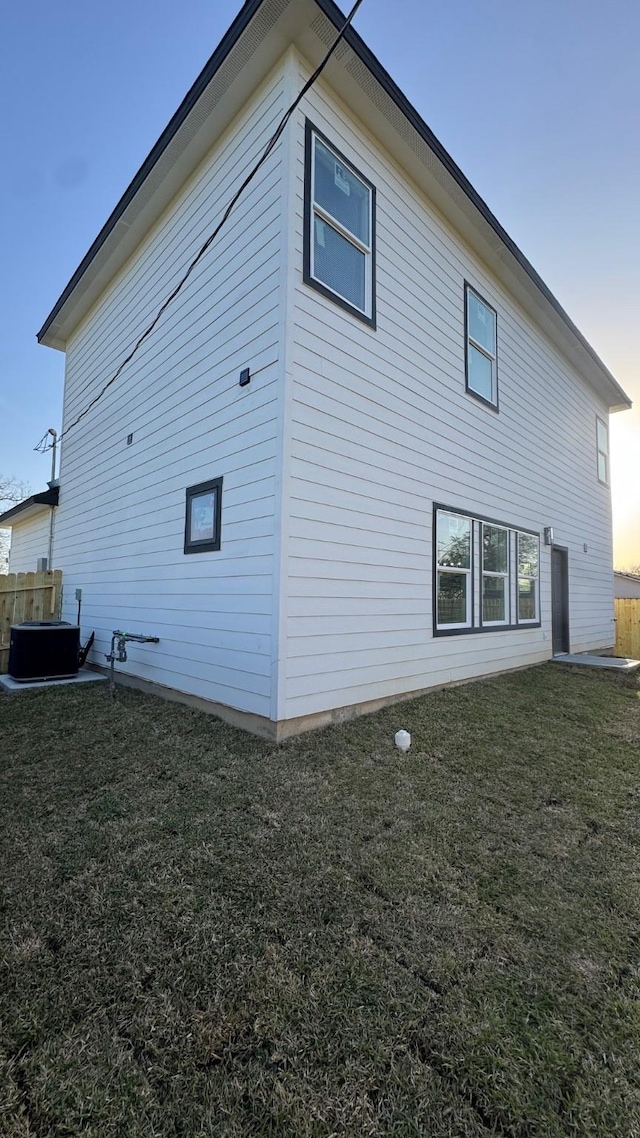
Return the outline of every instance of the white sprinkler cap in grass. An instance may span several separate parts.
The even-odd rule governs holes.
[[[396,732],[395,737],[395,745],[403,754],[409,750],[411,743],[411,738],[410,733],[402,729]]]

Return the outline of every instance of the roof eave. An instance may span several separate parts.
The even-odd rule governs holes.
[[[44,322],[37,335],[38,342],[64,351],[65,340],[56,334],[54,327],[56,318],[84,275],[87,269],[135,196],[173,137],[186,119],[202,93],[237,41],[264,0],[247,0],[225,35],[199,75],[125,191],[72,276]],[[51,329],[51,336],[46,335]]]
[[[8,528],[46,512],[48,508],[57,507],[59,500],[59,486],[54,486],[39,494],[33,495],[12,507],[0,516],[0,527]]]
[[[527,289],[537,298],[533,306],[546,311],[556,328],[555,334],[562,337],[570,357],[579,371],[595,389],[612,412],[629,409],[631,401],[603,362],[573,322],[559,302],[410,102],[354,29],[350,27],[345,34],[345,41],[410,125],[419,135],[448,176],[456,185],[473,208],[477,226],[493,233],[492,242],[497,237],[501,247],[513,258],[511,274],[523,273]],[[86,271],[120,221],[123,215],[200,98],[266,0],[247,0],[98,235],[39,331],[37,340],[45,345],[64,350],[68,332],[56,319],[81,282]],[[345,17],[333,0],[312,0],[336,29],[343,25]],[[124,233],[128,226],[123,219],[121,227]]]

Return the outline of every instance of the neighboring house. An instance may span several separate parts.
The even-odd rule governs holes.
[[[11,541],[9,555],[9,572],[31,572],[37,570],[40,561],[49,559],[53,535],[55,511],[58,503],[59,487],[54,484],[42,493],[31,496],[0,515],[0,529],[11,529]]]
[[[616,599],[621,598],[632,598],[640,599],[640,576],[635,574],[618,571],[614,571],[614,595]]]
[[[211,248],[122,375],[83,416],[182,276],[344,20],[331,0],[249,0],[240,13],[93,244],[39,333],[40,342],[66,352],[61,490],[52,561],[64,571],[67,619],[74,619],[74,590],[82,588],[83,630],[97,632],[92,661],[103,664],[114,628],[159,636],[159,644],[132,646],[120,672],[203,701],[255,730],[281,736],[433,687],[543,661],[556,652],[602,649],[614,641],[608,412],[629,407],[626,395],[449,156],[355,32],[350,30]]]

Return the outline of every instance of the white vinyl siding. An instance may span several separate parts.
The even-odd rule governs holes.
[[[553,527],[557,543],[569,549],[571,650],[603,647],[613,642],[610,500],[593,475],[593,416],[606,420],[606,408],[375,139],[321,80],[308,96],[208,254],[120,379],[64,441],[54,561],[64,572],[64,617],[75,620],[75,588],[82,588],[82,636],[97,632],[92,661],[102,664],[114,628],[159,636],[159,645],[132,645],[122,672],[279,721],[391,697],[544,660],[551,656],[550,555],[541,547],[536,602],[541,627],[528,626],[518,584],[517,532]],[[73,335],[68,345],[63,428],[70,423],[104,385],[181,276],[309,73],[292,51],[246,106]],[[304,282],[305,115],[376,189],[376,328]],[[509,627],[457,628],[452,636],[434,637],[434,502],[472,516],[472,569],[465,568],[465,618],[480,623],[484,576],[495,601],[504,578]],[[489,412],[465,393],[465,280],[499,313],[500,415]],[[221,550],[184,555],[186,489],[222,477]],[[482,569],[482,518],[498,518],[509,532],[509,571]],[[252,380],[240,388],[239,376],[248,366]]]
[[[386,697],[544,660],[551,656],[550,555],[546,546],[540,550],[540,628],[523,626],[436,638],[433,634],[433,554],[432,509],[434,500],[535,533],[552,524],[558,543],[569,548],[572,651],[602,647],[613,642],[610,502],[593,477],[593,414],[606,414],[594,393],[365,128],[321,80],[306,98],[305,113],[376,187],[377,330],[370,329],[303,285],[304,116],[297,119],[295,167],[296,284],[291,345],[294,378],[285,466],[290,504],[287,573],[286,716],[293,717]],[[471,280],[499,315],[500,414],[483,414],[464,390],[464,280]],[[516,620],[515,545],[512,541],[510,621]]]
[[[625,598],[640,599],[640,576],[625,575],[624,573],[614,573],[614,590],[616,598]]]
[[[282,143],[261,169],[220,234],[154,332],[113,387],[63,441],[61,475],[62,492],[53,559],[65,574],[65,619],[75,618],[74,588],[82,587],[82,633],[96,632],[92,661],[103,663],[113,629],[119,628],[159,636],[160,644],[130,645],[128,661],[116,670],[263,716],[270,717],[274,652],[273,629],[276,491],[279,465],[279,409],[282,296]],[[70,423],[102,387],[178,281],[272,133],[284,109],[284,72],[280,67],[255,94],[73,336],[67,350],[64,425]],[[223,476],[221,551],[184,554],[185,496],[188,487]],[[251,384],[239,387],[240,371],[250,365]]]
[[[48,509],[41,514],[14,525],[11,530],[11,540],[9,558],[9,572],[13,573],[28,572],[36,572],[39,558],[48,557],[50,529],[50,510]]]

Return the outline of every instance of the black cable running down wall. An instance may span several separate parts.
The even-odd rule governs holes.
[[[96,395],[70,424],[64,430],[58,438],[59,443],[88,414],[117,380],[126,366],[134,357],[143,343],[152,333],[162,316],[178,295],[194,270],[222,229],[239,199],[253,180],[275,147],[297,107],[323,71],[351,23],[363,0],[356,0],[348,16],[330,47],[316,69],[282,117],[275,131],[269,140],[260,158],[234,194],[217,226],[209,235],[191,262],[179,282],[162,304],[151,322],[140,336],[129,353],[122,361],[115,372]]]

